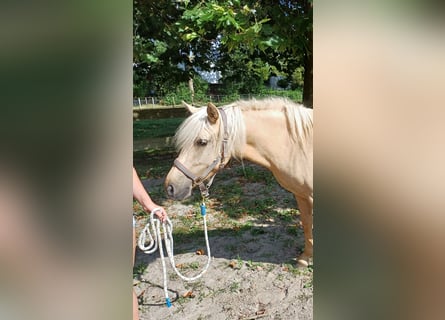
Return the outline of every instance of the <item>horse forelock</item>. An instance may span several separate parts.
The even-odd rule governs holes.
[[[179,127],[174,137],[174,142],[177,150],[179,151],[184,149],[192,145],[201,131],[204,130],[209,130],[209,124],[207,120],[207,114],[205,108],[201,108],[183,121],[183,122]]]
[[[213,138],[221,142],[223,138],[223,127],[216,133],[207,118],[206,108],[200,108],[199,110],[184,120],[184,121],[179,127],[174,137],[174,141],[177,151],[186,149],[193,144],[198,136],[203,130],[209,132]],[[227,145],[228,149],[227,152],[232,156],[237,157],[241,155],[241,150],[245,143],[245,128],[243,119],[239,108],[232,104],[224,107],[225,112],[227,116],[227,127],[229,139]],[[214,145],[217,151],[220,147],[220,143]]]

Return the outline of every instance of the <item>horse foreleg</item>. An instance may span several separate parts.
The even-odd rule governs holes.
[[[305,242],[304,251],[297,259],[298,264],[302,266],[308,266],[311,262],[313,254],[313,230],[312,232],[313,224],[313,200],[312,196],[307,197],[295,196],[299,206],[300,214],[301,221],[303,226]]]

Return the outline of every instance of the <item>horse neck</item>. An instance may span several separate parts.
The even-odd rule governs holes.
[[[242,158],[250,161],[269,169],[274,162],[276,155],[282,152],[288,142],[288,135],[284,133],[287,130],[278,130],[286,127],[286,119],[284,114],[275,110],[249,110],[247,111],[243,111],[243,116],[245,124],[245,144],[242,150]]]

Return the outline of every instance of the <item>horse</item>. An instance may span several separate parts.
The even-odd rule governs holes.
[[[207,196],[209,188],[216,173],[226,165],[231,157],[248,160],[271,171],[279,184],[294,195],[297,202],[304,231],[305,243],[303,252],[297,259],[299,266],[308,266],[312,259],[313,249],[313,237],[312,233],[313,221],[313,111],[286,98],[274,98],[242,100],[218,108],[210,102],[206,107],[198,108],[182,102],[191,114],[179,127],[174,137],[174,141],[179,154],[165,179],[165,189],[170,199],[183,200],[191,195],[193,187],[198,186],[203,196]]]

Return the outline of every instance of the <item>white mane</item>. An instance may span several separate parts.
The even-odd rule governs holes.
[[[227,117],[228,133],[229,138],[228,147],[228,152],[231,156],[239,158],[241,154],[241,150],[245,144],[246,140],[245,125],[243,120],[242,111],[247,110],[257,110],[257,111],[274,109],[281,110],[285,113],[288,123],[288,127],[291,135],[302,147],[306,142],[307,138],[312,137],[313,125],[313,121],[312,110],[297,104],[285,98],[267,98],[260,100],[253,99],[249,100],[240,100],[228,105],[222,107],[226,113]],[[207,117],[206,107],[203,107],[186,119],[178,129],[174,139],[177,150],[186,149],[194,143],[199,133],[203,130],[209,132],[214,139],[222,140],[222,128],[219,133],[213,131]],[[220,149],[219,144],[214,147]]]

